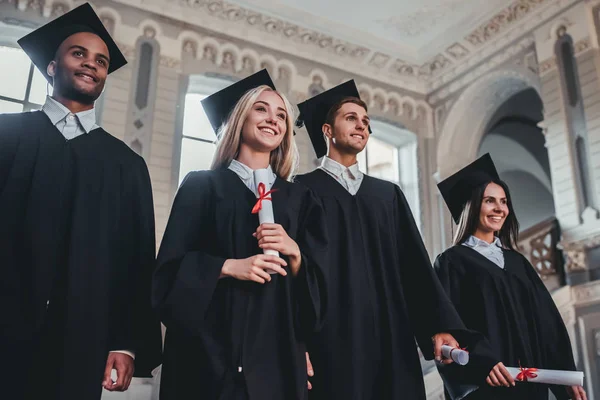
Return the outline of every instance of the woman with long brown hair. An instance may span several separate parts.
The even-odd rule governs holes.
[[[204,108],[218,134],[217,150],[210,170],[193,172],[186,177],[177,193],[158,257],[158,266],[155,274],[153,300],[167,329],[161,385],[161,399],[306,399],[308,394],[304,337],[320,326],[326,301],[322,267],[327,243],[322,209],[306,188],[290,181],[297,163],[297,154],[293,137],[294,111],[284,96],[275,90],[267,72],[264,70],[203,100]],[[265,201],[272,201],[275,223],[260,223],[255,210]],[[255,186],[254,170],[267,170],[268,179]],[[262,254],[266,250],[280,254]]]
[[[528,260],[517,251],[519,224],[512,204],[508,186],[500,179],[490,156],[486,154],[438,185],[458,227],[454,239],[454,245],[438,256],[435,262],[435,269],[442,284],[467,328],[481,332],[488,340],[490,347],[481,347],[472,352],[472,362],[467,367],[439,366],[445,383],[447,396],[453,399],[486,400],[547,400],[549,387],[559,400],[568,398],[586,400],[585,390],[579,386],[567,387],[515,382],[504,366],[529,367],[560,370],[576,370],[567,330],[550,294]],[[489,372],[487,378],[482,374]]]

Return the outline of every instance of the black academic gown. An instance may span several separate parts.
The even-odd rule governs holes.
[[[435,269],[441,282],[467,327],[480,332],[487,338],[491,347],[482,353],[475,351],[471,353],[472,365],[457,370],[454,366],[442,367],[441,372],[448,390],[456,400],[475,388],[474,383],[480,387],[465,398],[469,399],[548,400],[548,386],[534,383],[519,383],[513,388],[491,388],[485,382],[485,375],[481,376],[479,365],[493,365],[497,361],[502,361],[505,366],[518,367],[520,362],[523,367],[534,367],[544,369],[575,370],[571,346],[567,330],[551,296],[531,264],[519,252],[503,249],[505,265],[501,268],[473,249],[462,245],[450,247],[435,260]],[[553,385],[552,390],[559,400],[568,398],[564,387]]]
[[[424,383],[415,341],[415,337],[426,358],[434,358],[431,337],[437,333],[464,328],[435,275],[405,197],[398,186],[366,175],[356,195],[351,195],[336,180],[321,169],[296,178],[311,189],[322,202],[325,210],[330,238],[328,265],[329,283],[328,289],[329,299],[328,318],[321,332],[310,341],[309,350],[315,374],[310,380],[314,386],[309,395],[311,399],[348,400],[425,399]]]
[[[177,193],[159,253],[157,270],[154,279],[153,300],[167,328],[161,386],[161,400],[183,400],[190,399],[223,400],[246,399],[301,400],[307,397],[307,380],[304,338],[320,326],[326,305],[323,265],[327,244],[322,209],[306,188],[277,178],[273,186],[275,191],[272,195],[275,219],[298,244],[302,254],[302,265],[297,276],[293,277],[287,267],[288,276],[272,275],[272,281],[264,284],[230,278],[219,279],[225,259],[243,259],[262,253],[253,234],[259,225],[258,214],[250,213],[257,199],[235,173],[227,168],[213,171],[192,172],[188,175]]]
[[[155,240],[151,185],[144,161],[120,141],[99,128],[67,142],[43,112],[0,115],[0,355],[0,380],[4,397],[13,400],[26,399],[99,400],[106,359],[110,350],[130,350],[136,354],[136,376],[150,376],[150,371],[160,363],[161,340],[159,323],[152,313],[150,299],[151,275],[154,264]]]

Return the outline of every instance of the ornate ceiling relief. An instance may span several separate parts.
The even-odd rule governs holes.
[[[543,3],[550,1],[548,0],[519,0],[506,8],[465,38],[468,42],[474,46],[479,46],[483,44],[493,37],[500,33],[510,25],[524,18],[532,11]]]
[[[319,32],[221,0],[112,0],[117,2],[189,24],[198,26],[201,30],[212,29],[226,35],[253,42],[264,47],[269,47],[345,71],[353,76],[363,76],[390,85],[424,94],[429,94],[439,89],[430,99],[440,101],[507,60],[523,47],[523,39],[518,39],[530,31],[532,26],[550,18],[562,9],[580,0],[518,0],[495,15],[468,35],[454,43],[425,63],[415,64],[384,50],[375,50]],[[201,46],[197,38],[184,44],[184,52],[198,58],[209,58],[220,65],[224,63],[237,72],[252,68],[259,60],[251,56],[239,58],[234,52],[217,53],[213,46]],[[0,0],[0,2],[15,4],[21,10],[41,10],[46,17],[58,15],[71,7],[73,0]],[[414,24],[416,20],[406,21],[394,17],[381,22],[397,30],[399,25],[406,33],[415,35],[427,28],[428,24]],[[443,16],[443,7],[459,7],[460,1],[449,0],[434,9],[423,8],[417,12],[427,13],[427,22]],[[540,67],[542,72],[552,69],[545,61]],[[120,22],[112,20],[113,26],[106,24],[111,31]],[[516,40],[520,40],[517,44],[504,48]]]

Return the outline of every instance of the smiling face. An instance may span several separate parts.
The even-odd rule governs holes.
[[[70,36],[62,43],[57,51],[56,58],[48,65],[48,74],[54,78],[53,90],[66,98],[85,104],[91,104],[101,95],[108,74],[109,62],[109,51],[104,41],[97,35],[87,32],[80,32]]]
[[[242,129],[242,146],[247,146],[256,151],[265,152],[270,152],[278,148],[287,132],[287,122],[288,114],[283,100],[278,94],[271,90],[264,90],[258,97],[250,109],[244,122]]]
[[[369,138],[369,133],[368,129],[370,120],[366,110],[358,104],[347,102],[342,105],[336,113],[333,125],[325,124],[323,128],[325,133],[330,140],[331,146],[335,147],[336,151],[342,154],[348,154],[355,155],[361,152],[365,147]]]
[[[477,231],[482,234],[487,234],[500,231],[509,213],[506,193],[500,185],[492,182],[488,184],[484,192],[480,210]]]

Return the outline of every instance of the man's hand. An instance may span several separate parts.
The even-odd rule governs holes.
[[[452,358],[448,359],[442,359],[442,351],[441,349],[443,345],[447,345],[456,348],[460,348],[459,344],[456,340],[451,334],[447,333],[438,333],[432,337],[432,341],[434,349],[434,354],[435,360],[440,362],[444,364],[449,364],[453,362]]]
[[[110,352],[108,357],[104,374],[104,379],[102,385],[107,391],[118,391],[122,392],[127,390],[131,382],[134,371],[134,362],[133,358],[126,354],[115,352]],[[117,382],[112,382],[111,373],[114,368],[117,372]]]
[[[314,376],[314,372],[313,368],[308,352],[306,352],[306,357],[307,371],[307,375],[310,377]],[[308,382],[307,380],[308,389],[310,390],[312,389],[312,385],[309,380]]]

